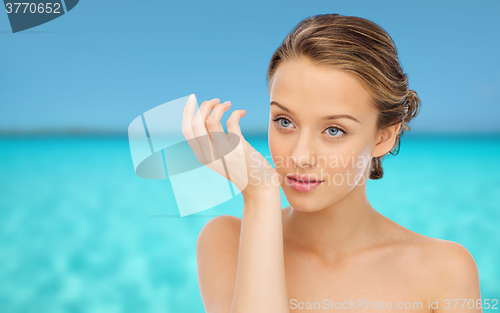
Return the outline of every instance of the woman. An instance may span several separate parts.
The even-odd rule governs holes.
[[[337,309],[367,311],[386,309],[403,309],[407,312],[430,312],[481,311],[479,278],[475,260],[461,244],[427,237],[410,231],[375,211],[367,198],[365,181],[383,177],[381,161],[386,154],[398,154],[400,135],[409,128],[407,124],[417,115],[420,102],[416,92],[408,89],[408,80],[399,63],[396,48],[390,36],[373,22],[357,17],[334,14],[321,14],[304,20],[288,35],[272,57],[267,74],[270,100],[269,146],[275,169],[243,138],[238,124],[245,111],[235,110],[227,121],[228,133],[238,134],[245,152],[247,182],[236,176],[231,179],[242,191],[244,202],[242,219],[227,215],[217,217],[209,221],[200,232],[197,244],[197,254],[199,285],[206,312],[288,312],[299,310],[314,312]],[[195,119],[193,100],[186,105],[183,128],[186,138],[200,136],[207,132],[212,136],[224,132],[219,120],[231,104],[214,99],[202,103]],[[280,186],[291,206],[281,209]]]

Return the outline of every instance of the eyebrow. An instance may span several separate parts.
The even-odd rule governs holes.
[[[323,117],[322,119],[327,120],[334,119],[345,118],[353,120],[361,124],[362,124],[361,122],[354,117],[350,115],[344,114],[335,114],[337,115],[332,115]],[[285,111],[293,114],[293,112],[284,106],[280,104],[275,101],[271,101],[270,105],[275,105],[279,107],[283,110]]]

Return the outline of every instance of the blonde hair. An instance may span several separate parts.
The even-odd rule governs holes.
[[[280,63],[286,60],[292,60],[301,57],[307,57],[315,64],[329,66],[347,71],[356,75],[367,87],[372,97],[374,107],[378,110],[377,129],[383,129],[401,122],[401,127],[397,135],[394,145],[387,154],[398,155],[400,147],[400,138],[403,133],[410,130],[408,124],[410,120],[417,116],[421,102],[416,92],[408,88],[408,77],[403,71],[398,59],[397,50],[392,39],[385,30],[373,22],[359,17],[334,14],[319,14],[302,20],[286,37],[271,58],[266,78],[270,91],[275,73]],[[383,177],[383,171],[381,160],[385,156],[373,157],[370,169],[369,179],[375,180]]]

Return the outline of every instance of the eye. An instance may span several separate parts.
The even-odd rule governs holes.
[[[330,137],[337,138],[339,138],[347,134],[347,131],[346,131],[339,127],[335,126],[331,126],[324,130]],[[272,120],[276,122],[278,128],[293,128],[287,126],[293,126],[293,122],[292,124],[291,121],[284,117],[277,117]],[[338,135],[340,131],[341,135]]]
[[[347,132],[338,127],[334,126],[330,126],[332,127],[329,127],[325,130],[327,134],[333,137],[340,137],[346,134],[347,134]],[[339,131],[343,134],[339,136],[336,135],[340,132]]]
[[[273,120],[280,126],[278,127],[285,128],[290,128],[287,126],[292,125],[293,125],[289,120],[283,117],[278,117],[274,119]]]

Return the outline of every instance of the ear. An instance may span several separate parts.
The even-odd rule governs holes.
[[[394,146],[396,137],[398,134],[401,127],[401,122],[383,129],[378,132],[376,140],[376,144],[372,152],[372,157],[377,157],[382,156],[390,152],[391,148]]]

